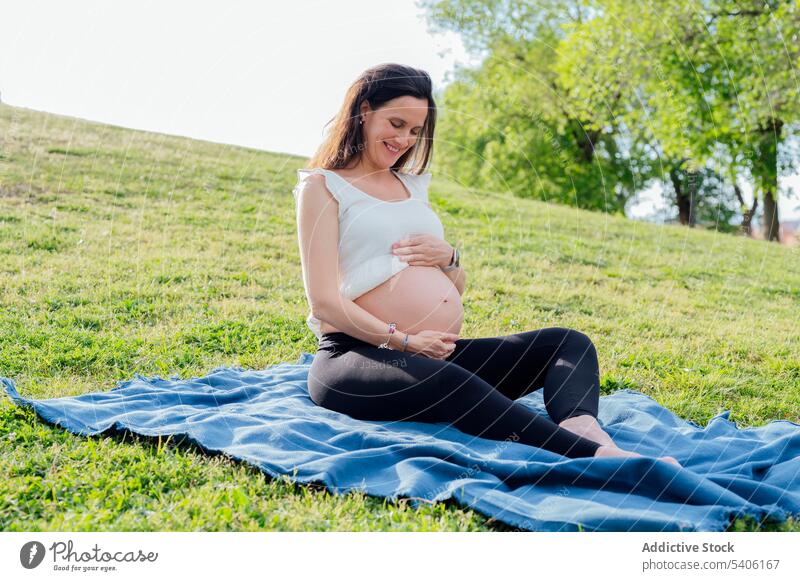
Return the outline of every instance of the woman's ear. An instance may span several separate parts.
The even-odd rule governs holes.
[[[360,119],[361,119],[365,118],[366,114],[371,110],[371,108],[368,101],[364,100],[361,104],[359,108],[359,115]]]

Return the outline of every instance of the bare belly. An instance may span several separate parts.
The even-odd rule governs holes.
[[[355,299],[355,303],[376,317],[387,322],[396,322],[398,330],[405,333],[414,334],[424,330],[432,330],[459,334],[463,323],[463,307],[459,293],[452,281],[437,267],[419,266],[409,266],[381,284]],[[321,320],[321,333],[339,332],[336,328]]]

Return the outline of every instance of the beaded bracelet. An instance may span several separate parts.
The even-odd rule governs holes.
[[[383,343],[378,346],[380,348],[388,348],[389,346],[389,341],[396,328],[396,323],[389,323],[389,338],[387,338],[386,342]]]

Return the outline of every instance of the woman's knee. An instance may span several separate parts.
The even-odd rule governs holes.
[[[551,329],[556,330],[563,335],[563,344],[583,350],[594,350],[595,346],[590,337],[586,334],[576,329],[564,327],[552,327]]]

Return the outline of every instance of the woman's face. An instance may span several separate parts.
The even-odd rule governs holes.
[[[370,109],[369,104],[365,102],[361,107],[361,116],[364,120],[362,127],[366,147],[364,154],[375,167],[389,168],[404,154],[415,145],[421,134],[428,112],[428,100],[410,96],[401,96],[386,102],[383,107],[375,110]]]

